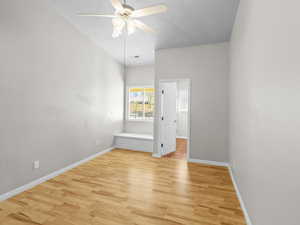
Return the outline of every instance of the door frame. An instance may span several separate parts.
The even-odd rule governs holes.
[[[161,93],[159,92],[160,88],[160,84],[163,82],[174,82],[187,81],[188,83],[188,111],[187,134],[187,156],[186,160],[188,161],[190,158],[190,153],[191,133],[191,125],[190,127],[191,121],[191,95],[192,83],[190,78],[174,78],[172,79],[159,79],[157,84],[156,91],[156,101],[155,110],[154,131],[154,150],[152,156],[155,157],[160,158],[162,155],[160,145],[160,131],[161,133],[160,127],[161,103]]]

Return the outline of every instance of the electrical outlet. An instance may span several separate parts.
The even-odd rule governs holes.
[[[39,160],[37,160],[33,162],[33,165],[34,169],[38,169],[40,167],[40,163]]]

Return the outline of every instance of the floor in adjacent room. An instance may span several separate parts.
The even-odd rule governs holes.
[[[7,225],[144,225],[246,225],[244,217],[227,168],[201,164],[189,163],[185,160],[181,160],[166,158],[153,158],[150,153],[137,152],[117,149],[96,158],[14,197],[0,203],[0,225]]]
[[[168,158],[181,159],[186,159],[187,155],[187,139],[181,138],[177,138],[176,141],[176,151],[162,157]]]

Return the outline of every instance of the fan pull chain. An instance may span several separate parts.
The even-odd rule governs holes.
[[[126,71],[127,57],[127,35],[125,31],[124,40],[124,75],[126,75]]]

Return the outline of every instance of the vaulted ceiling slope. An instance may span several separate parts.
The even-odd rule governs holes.
[[[195,45],[215,43],[229,41],[231,34],[233,25],[239,2],[239,0],[127,0],[127,3],[136,9],[142,8],[159,4],[166,4],[169,10],[165,13],[142,18],[141,20],[148,25],[157,30],[154,34],[144,32],[139,30],[135,33],[127,38],[126,46],[127,52],[126,60],[128,65],[150,64],[154,63],[154,59],[155,49],[182,47]],[[122,63],[124,58],[124,36],[116,39],[112,39],[112,24],[111,19],[106,18],[84,17],[77,16],[78,13],[90,12],[94,12],[106,14],[112,14],[114,10],[111,4],[110,0],[50,0],[54,5],[56,9],[81,31],[88,36],[117,60]],[[138,58],[134,58],[135,55],[141,56]]]

